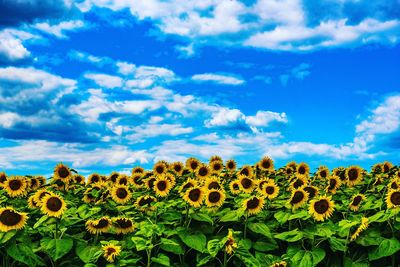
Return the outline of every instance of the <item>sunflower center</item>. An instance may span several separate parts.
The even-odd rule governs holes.
[[[115,253],[116,251],[116,249],[111,247],[108,247],[106,251],[107,256],[108,255],[111,255]]]
[[[58,169],[58,173],[59,177],[63,178],[67,178],[69,176],[70,172],[66,167],[63,166]]]
[[[357,180],[358,176],[358,171],[355,169],[350,169],[348,172],[349,180],[352,181]]]
[[[91,179],[92,183],[96,183],[99,182],[100,178],[99,176],[95,175],[93,175]]]
[[[198,201],[200,197],[201,193],[200,189],[196,188],[197,189],[194,189],[190,191],[188,196],[191,201]]]
[[[249,170],[246,168],[245,168],[241,170],[240,174],[247,176],[249,176]]]
[[[210,193],[209,192],[208,198],[209,202],[214,203],[215,203],[219,202],[221,198],[221,194],[218,192],[214,191]]]
[[[8,226],[12,226],[16,225],[22,220],[22,216],[18,213],[12,210],[6,209],[0,215],[0,222],[5,225]]]
[[[398,187],[398,185],[394,180],[391,184],[391,188],[393,189],[397,189]]]
[[[222,169],[222,165],[218,163],[216,163],[213,165],[213,169],[216,171],[220,171],[218,170]]]
[[[316,189],[315,189],[312,187],[305,187],[304,189],[308,194],[309,192],[309,197],[312,198],[314,197],[316,193]]]
[[[19,180],[10,180],[9,185],[10,189],[14,191],[19,190],[21,188],[22,184],[23,183]]]
[[[336,186],[337,182],[335,179],[330,179],[329,184],[329,190],[333,190]]]
[[[97,224],[93,225],[93,227],[97,229],[101,229],[109,226],[109,221],[107,219],[103,218],[99,220]]]
[[[38,184],[36,179],[32,178],[34,179],[31,179],[31,186],[34,187]]]
[[[76,175],[75,180],[77,183],[81,183],[83,179],[82,178],[81,176],[77,176]]]
[[[269,161],[268,160],[264,160],[262,163],[262,167],[265,169],[268,169],[271,165]]]
[[[257,197],[253,197],[253,198],[247,201],[247,209],[254,209],[258,207],[260,203],[260,201]]]
[[[158,166],[156,167],[156,171],[158,174],[162,174],[164,171],[164,167],[162,166]]]
[[[390,169],[389,165],[385,164],[383,166],[384,173],[388,173],[390,170]]]
[[[188,189],[194,186],[193,185],[191,182],[187,182],[183,187],[184,190]]]
[[[151,189],[154,185],[154,183],[156,179],[154,178],[152,178],[148,180],[148,184]]]
[[[328,173],[324,170],[320,172],[320,176],[323,178],[326,178],[327,174]]]
[[[352,205],[355,206],[359,205],[360,201],[361,203],[362,197],[360,196],[356,196],[353,200]]]
[[[275,188],[272,186],[268,186],[265,188],[265,192],[270,195],[271,195],[275,192]]]
[[[160,191],[164,191],[167,187],[167,183],[164,181],[159,181],[157,184],[157,189]]]
[[[228,169],[233,169],[235,167],[233,162],[229,162],[227,165]]]
[[[111,181],[115,183],[117,178],[118,178],[118,174],[113,174],[113,176],[112,174],[110,178],[111,180]]]
[[[299,179],[298,179],[294,182],[293,186],[296,188],[297,188],[303,185],[304,184],[303,180]]]
[[[126,178],[124,177],[119,180],[119,184],[127,185],[128,182]]]
[[[180,172],[182,169],[180,165],[176,165],[175,164],[174,169],[176,172]]]
[[[215,182],[211,182],[208,186],[208,189],[220,189],[220,187],[219,183],[214,181]]]
[[[243,180],[242,178],[241,184],[243,187],[243,188],[247,189],[251,187],[252,185],[252,180],[248,178],[244,178]]]
[[[291,174],[292,173],[292,169],[291,168],[287,168],[286,170],[286,174]]]
[[[133,179],[134,183],[138,185],[142,185],[143,183],[144,182],[139,179],[142,177],[138,176],[135,176]]]
[[[206,167],[201,167],[199,170],[199,175],[202,176],[206,176],[208,173],[208,171]]]
[[[295,204],[300,202],[304,199],[304,195],[303,192],[299,191],[296,191],[293,196],[290,202],[292,203],[290,204]]]
[[[0,183],[4,183],[7,179],[6,175],[2,174],[0,176]]]
[[[391,202],[392,203],[397,206],[398,205],[400,205],[400,192],[396,192],[392,193],[392,194],[390,198]]]
[[[190,166],[192,170],[193,170],[197,169],[198,165],[198,163],[196,162],[191,162]]]
[[[314,208],[317,213],[322,214],[323,214],[328,211],[329,207],[329,204],[327,200],[323,199],[321,199],[314,203]]]
[[[117,219],[116,221],[119,227],[124,229],[129,228],[133,226],[132,221],[131,221],[127,219],[121,218],[123,219]]]
[[[118,188],[116,191],[116,193],[117,197],[121,199],[125,199],[127,197],[128,193],[126,189],[124,188]]]
[[[234,190],[239,190],[239,185],[236,183],[235,182],[232,186]]]
[[[301,174],[305,174],[306,172],[306,168],[304,166],[300,166],[298,172]]]
[[[50,197],[47,201],[46,205],[48,209],[54,212],[59,211],[61,209],[62,205],[62,201],[57,197]]]

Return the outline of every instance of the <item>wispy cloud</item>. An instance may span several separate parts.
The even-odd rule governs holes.
[[[202,74],[196,74],[191,77],[192,80],[199,82],[211,82],[220,84],[231,85],[240,85],[246,82],[245,81],[245,80],[236,77],[232,75],[227,75],[211,73],[206,73]]]

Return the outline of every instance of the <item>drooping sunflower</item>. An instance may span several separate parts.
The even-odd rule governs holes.
[[[391,169],[393,166],[394,165],[390,162],[386,161],[382,164],[382,169],[383,173],[389,173]]]
[[[87,188],[84,193],[84,197],[82,199],[84,202],[89,204],[90,203],[94,203],[96,200],[96,196],[93,195],[93,188]]]
[[[103,254],[103,256],[108,262],[113,263],[116,257],[120,255],[121,250],[121,246],[116,245],[110,242],[102,246]]]
[[[354,211],[358,211],[360,207],[362,201],[366,199],[366,197],[362,194],[358,194],[354,196],[353,195],[351,202],[349,206],[350,210]]]
[[[27,181],[25,177],[17,176],[10,176],[12,177],[8,177],[4,184],[4,188],[9,196],[15,198],[13,197],[18,197],[26,195],[27,191],[27,185],[28,187]]]
[[[179,188],[179,190],[182,194],[183,193],[190,188],[192,188],[196,186],[198,184],[197,181],[191,178],[188,179],[184,182],[182,184]]]
[[[369,224],[368,218],[364,217],[362,217],[361,220],[361,222],[359,226],[351,237],[350,240],[353,241],[357,239],[357,238],[361,233],[362,232],[368,228]]]
[[[195,158],[191,157],[186,160],[186,168],[192,172],[195,172],[201,164],[199,160]]]
[[[148,189],[153,189],[154,185],[154,183],[156,180],[157,179],[153,176],[150,176],[152,177],[148,177],[145,181],[145,184]]]
[[[221,162],[223,162],[223,160],[220,156],[216,155],[214,155],[210,157],[209,161],[210,165],[211,163],[216,161]]]
[[[53,179],[56,180],[62,180],[67,181],[71,178],[72,174],[68,166],[65,165],[61,163],[57,164],[54,170]]]
[[[256,185],[255,181],[252,179],[246,176],[239,176],[238,180],[242,191],[246,193],[251,193],[254,189]]]
[[[36,201],[35,200],[34,195],[31,195],[28,199],[27,201],[28,205],[29,208],[32,209],[40,208],[40,207]]]
[[[337,190],[341,185],[341,181],[339,177],[335,176],[330,176],[328,179],[328,184],[326,188],[326,191],[332,194],[335,194]]]
[[[147,210],[151,210],[152,208],[151,204],[156,202],[156,198],[152,197],[154,196],[146,195],[142,195],[144,196],[141,196],[136,200],[135,205],[136,206],[138,210],[144,211]]]
[[[236,180],[229,182],[229,184],[230,192],[234,195],[236,195],[240,193],[241,192],[240,187],[240,181]]]
[[[318,178],[325,179],[328,177],[329,177],[330,173],[329,169],[325,166],[320,166],[318,169],[318,170],[316,174]]]
[[[303,190],[307,192],[309,196],[309,199],[311,199],[318,195],[319,191],[317,187],[310,185],[306,185],[308,186],[303,187]]]
[[[154,175],[158,176],[163,175],[167,172],[168,169],[164,161],[158,161],[158,162],[154,164],[153,169],[153,171]]]
[[[204,194],[203,190],[199,187],[193,187],[186,191],[186,192],[183,197],[183,198],[186,202],[192,206],[197,208],[201,206],[202,203],[204,198]]]
[[[233,235],[233,231],[234,230],[230,229],[228,231],[227,239],[224,245],[225,245],[225,251],[228,255],[232,255],[234,251],[238,248],[238,244],[235,239]]]
[[[360,183],[363,178],[362,169],[358,166],[351,166],[346,169],[346,176],[348,185],[351,187]]]
[[[392,208],[396,208],[400,207],[400,190],[390,190],[387,192],[386,199],[387,208],[392,209]]]
[[[144,168],[139,166],[137,166],[133,168],[132,171],[132,175],[137,174],[144,174]]]
[[[4,172],[0,172],[0,188],[2,184],[3,186],[4,184],[7,179],[7,176],[5,172],[3,171]]]
[[[35,178],[37,178],[40,184],[40,186],[38,187],[40,187],[46,184],[46,178],[43,176],[38,176]]]
[[[249,198],[245,200],[244,199],[243,206],[246,212],[248,212],[249,215],[253,215],[258,214],[262,210],[264,206],[265,200],[263,197],[253,196]]]
[[[381,163],[378,163],[374,165],[373,166],[371,170],[371,172],[375,173],[376,174],[382,173],[383,171],[383,167]]]
[[[77,184],[81,184],[84,185],[85,183],[85,178],[84,176],[79,174],[76,174],[72,176],[72,181]]]
[[[118,218],[113,218],[113,220],[112,220],[115,231],[118,234],[127,234],[133,232],[135,228],[135,225],[132,219],[124,217],[116,217]]]
[[[309,197],[308,198],[308,193],[301,188],[295,190],[294,191],[293,189],[291,197],[289,201],[289,204],[295,209],[300,207],[306,203]]]
[[[221,190],[214,189],[206,191],[205,198],[205,202],[206,206],[211,208],[216,207],[220,207],[222,206],[224,202],[226,197],[224,192]]]
[[[132,174],[131,178],[132,184],[135,188],[142,188],[144,186],[143,175],[139,173],[135,173],[137,174]]]
[[[47,215],[51,217],[56,217],[58,218],[62,216],[67,208],[67,206],[63,198],[56,194],[53,193],[46,195],[42,198],[41,209],[42,213]]]
[[[101,176],[99,174],[95,173],[94,173],[90,175],[87,180],[87,184],[93,184],[97,183],[101,181]]]
[[[288,163],[287,163],[285,167],[286,173],[287,174],[289,175],[295,173],[297,170],[297,163],[293,161],[292,161]]]
[[[128,202],[130,200],[132,195],[127,185],[116,185],[111,188],[111,197],[116,203],[120,204],[124,204]]]
[[[224,167],[222,161],[214,160],[215,161],[211,161],[209,165],[210,169],[211,169],[211,173],[216,174],[222,173],[220,172],[222,171]]]
[[[268,267],[285,267],[287,266],[287,262],[285,261],[279,261],[275,262]]]
[[[112,172],[109,176],[109,181],[113,184],[115,184],[116,183],[118,178],[120,174],[117,172]],[[133,171],[132,174],[133,176]]]
[[[279,193],[280,190],[278,186],[274,183],[268,183],[270,184],[266,184],[262,189],[263,194],[270,200],[271,200],[277,197]]]
[[[29,189],[32,191],[34,191],[41,186],[40,182],[41,183],[39,179],[35,177],[33,177],[29,179],[26,180],[29,181]]]
[[[304,175],[296,175],[292,182],[291,181],[290,187],[294,189],[297,189],[306,185],[307,183],[307,177]]]
[[[23,229],[25,225],[28,218],[27,214],[22,212],[19,212],[15,210],[11,207],[3,207],[5,208],[0,208],[0,232],[7,232],[13,230],[19,230]]]
[[[249,165],[245,165],[240,169],[238,174],[241,176],[248,177],[252,177],[253,175],[253,170],[251,166]]]
[[[210,177],[205,181],[204,186],[207,189],[205,190],[218,189],[222,189],[222,187],[220,179],[216,177]]]
[[[313,216],[313,218],[317,221],[323,221],[331,216],[333,213],[335,205],[333,201],[331,200],[331,196],[319,196],[319,197],[310,201],[309,212],[309,214]]]
[[[228,170],[230,172],[234,172],[236,169],[237,165],[235,160],[231,159],[231,160],[226,161],[225,166],[227,171]]]
[[[172,185],[170,181],[164,176],[159,176],[154,182],[153,189],[157,196],[164,197],[168,195],[172,187]]]
[[[123,185],[128,185],[130,183],[130,179],[127,175],[123,174],[120,174],[117,179],[117,180],[116,184]]]
[[[263,171],[270,171],[274,170],[274,163],[272,159],[268,157],[264,157],[257,163],[258,167]]]
[[[87,220],[85,224],[86,226],[87,231],[92,234],[96,234],[107,233],[111,227],[112,226],[112,222],[110,218],[106,216],[105,216],[98,219],[91,219]]]
[[[170,170],[172,170],[176,175],[181,176],[184,170],[184,166],[182,162],[175,162],[170,165]]]
[[[310,169],[308,164],[303,162],[301,163],[297,166],[297,170],[296,170],[298,174],[308,176],[309,174]]]

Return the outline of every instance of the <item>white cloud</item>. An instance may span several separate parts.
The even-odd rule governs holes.
[[[54,25],[50,25],[50,24],[46,22],[42,23],[38,23],[32,26],[35,28],[41,31],[45,32],[58,38],[68,38],[65,34],[66,31],[75,31],[77,30],[85,27],[85,23],[83,21],[79,20],[73,20],[69,21],[63,21],[58,24]]]
[[[30,56],[31,54],[24,45],[23,42],[30,39],[34,39],[38,38],[37,36],[27,32],[13,29],[5,29],[0,32],[0,56],[8,61],[15,61],[19,60],[24,59]]]
[[[185,127],[181,124],[148,124],[134,127],[130,127],[126,129],[128,133],[125,138],[130,141],[141,142],[145,139],[152,137],[156,137],[165,135],[168,136],[175,136],[192,133],[195,130],[191,127]]]
[[[231,85],[240,85],[244,83],[245,83],[245,81],[236,77],[228,75],[217,74],[213,73],[205,73],[203,74],[197,74],[192,76],[191,79],[195,81],[202,82],[212,82],[220,84]]]
[[[236,109],[220,108],[217,112],[213,114],[211,119],[206,121],[205,122],[205,126],[208,127],[228,127],[238,125],[244,123],[245,119],[245,116],[240,110]]]
[[[108,88],[112,88],[121,87],[123,84],[123,79],[117,76],[114,76],[106,74],[94,73],[88,73],[83,76],[86,78],[94,81],[97,85]]]
[[[287,123],[288,121],[286,114],[287,113],[280,113],[269,111],[258,111],[255,116],[246,116],[245,120],[248,125],[254,127],[268,127],[268,125],[272,122],[277,121],[275,122]]]

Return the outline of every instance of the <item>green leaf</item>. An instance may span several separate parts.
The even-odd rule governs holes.
[[[19,262],[21,262],[29,266],[45,266],[45,264],[41,258],[33,252],[32,248],[26,244],[22,243],[18,244],[14,243],[9,246],[8,246],[6,250],[8,255],[15,260]]]
[[[313,261],[313,265],[315,266],[319,263],[324,259],[326,254],[324,250],[320,248],[316,248],[312,250],[311,253]],[[309,253],[308,251],[307,253]]]
[[[297,230],[299,229],[293,229],[295,230],[280,233],[275,235],[275,238],[289,242],[295,242],[301,240],[303,237],[303,233],[299,231]]]
[[[207,249],[209,253],[212,257],[215,257],[219,251],[220,251],[222,247],[223,249],[224,243],[222,242],[218,239],[211,239],[213,240],[209,240],[207,244]]]
[[[400,242],[396,238],[393,238],[389,239],[385,239],[380,243],[378,247],[375,248],[367,254],[370,261],[393,255],[395,253],[400,250]]]
[[[50,218],[46,215],[44,215],[38,220],[37,221],[34,225],[33,228],[35,229],[37,228],[41,225],[48,219]]]
[[[173,239],[161,238],[161,243],[160,247],[165,251],[173,253],[179,255],[184,254],[184,250],[181,245],[176,241],[178,240]]]
[[[247,239],[243,239],[239,241],[238,247],[245,248],[243,249],[249,250],[252,246],[252,241],[250,239],[246,238]]]
[[[163,215],[161,216],[162,220],[169,221],[176,221],[180,220],[182,216],[181,213],[180,213],[176,211],[169,211],[161,214]]]
[[[283,224],[288,221],[288,220],[290,216],[290,214],[288,212],[284,211],[279,211],[275,213],[274,214],[274,218],[281,224]]]
[[[196,250],[200,252],[205,252],[206,250],[207,240],[205,235],[201,233],[195,234],[189,234],[186,232],[179,232],[178,234],[180,238],[187,246]]]
[[[317,248],[312,251],[297,250],[297,252],[291,257],[291,261],[293,266],[306,267],[313,267],[318,265],[325,257],[325,252],[322,248]]]
[[[141,251],[147,249],[148,247],[146,240],[144,238],[136,236],[133,236],[131,239],[132,241],[135,245],[137,251]]]
[[[73,241],[71,238],[55,239],[44,237],[40,242],[42,248],[53,260],[57,260],[61,258],[65,255],[72,249],[73,245]]]
[[[209,255],[203,254],[197,254],[197,262],[196,266],[202,266],[206,264],[211,260],[213,259],[213,257]]]
[[[156,256],[158,257],[151,257],[152,262],[154,262],[160,264],[164,266],[171,266],[170,264],[170,260],[168,256],[164,254],[160,253]]]
[[[269,228],[266,224],[262,223],[249,223],[248,226],[248,230],[249,228],[252,232],[260,234],[266,236],[264,237],[272,238],[272,236]]]
[[[223,222],[237,222],[239,221],[241,216],[239,216],[238,212],[234,210],[228,212],[220,218],[220,221]]]
[[[288,217],[288,220],[299,219],[305,220],[311,217],[309,213],[305,210],[301,210],[303,211],[299,211],[293,214]]]
[[[248,250],[239,248],[239,249],[236,250],[235,255],[236,256],[248,267],[258,267],[262,265],[260,263]]]
[[[213,220],[209,215],[202,213],[194,213],[190,214],[190,217],[195,220],[198,221],[207,222],[211,224],[211,225],[213,224]]]
[[[344,267],[368,267],[371,265],[367,262],[355,262],[351,259],[347,257],[345,257],[344,260]]]
[[[10,240],[10,239],[16,235],[18,231],[16,230],[11,230],[13,231],[4,232],[0,232],[0,243],[3,244]]]
[[[75,248],[75,252],[81,260],[85,263],[89,263],[96,262],[97,260],[102,254],[101,248],[98,246],[89,246],[87,243],[83,242],[78,242]]]
[[[346,239],[343,239],[334,237],[330,237],[328,240],[330,244],[332,250],[335,251],[345,251],[346,249]]]
[[[274,239],[270,239],[270,240],[266,242],[262,241],[257,241],[252,244],[253,248],[256,250],[264,252],[267,251],[271,251],[276,249],[279,248],[279,247],[275,240]]]
[[[376,230],[372,229],[367,229],[363,234],[357,238],[355,242],[360,245],[364,246],[368,246],[379,245],[385,238],[381,236],[380,232]]]
[[[389,214],[391,213],[386,213],[385,210],[382,210],[367,218],[369,223],[376,222],[384,222],[388,220],[391,215]]]

